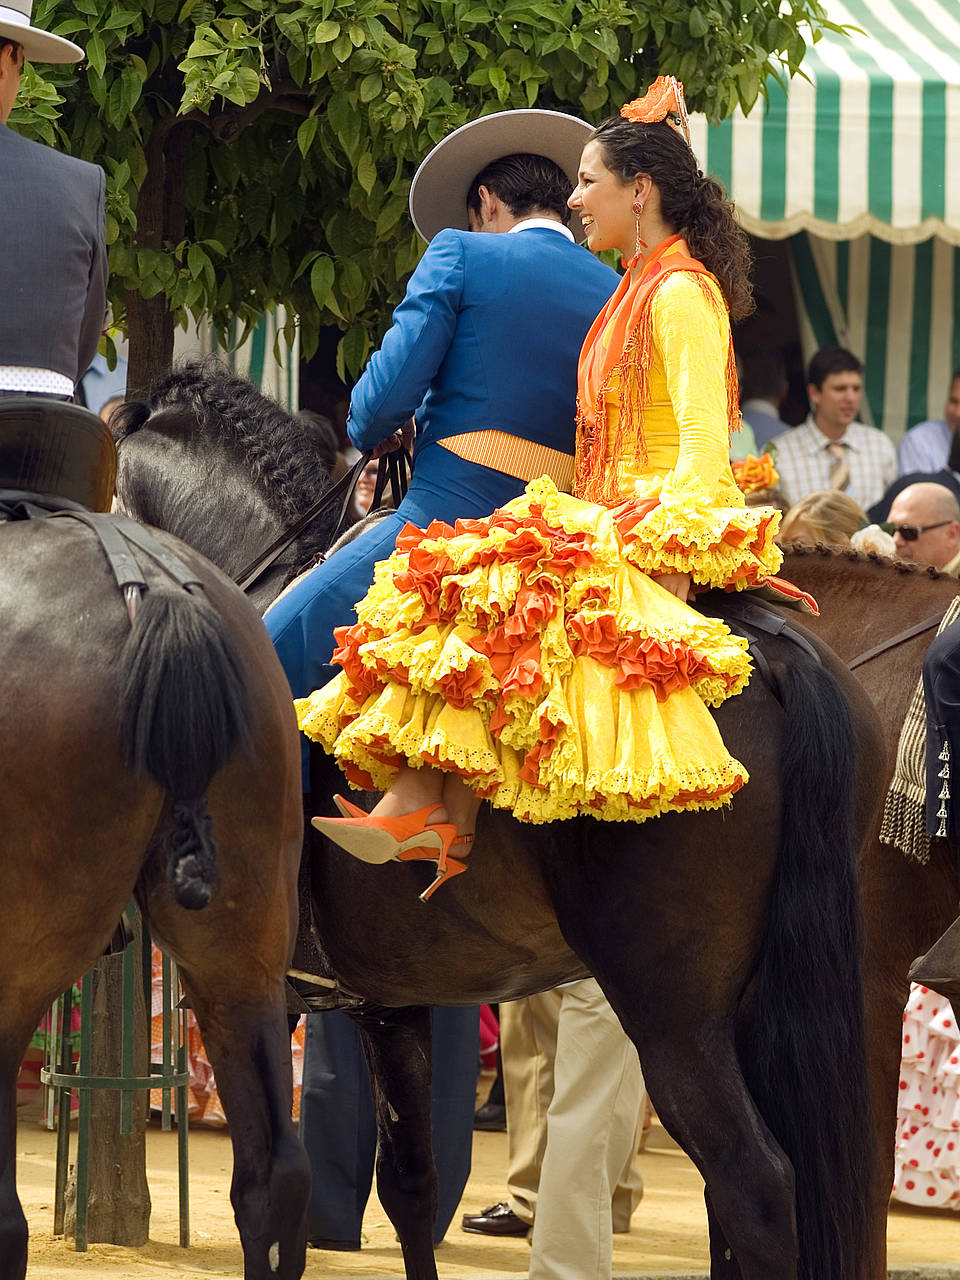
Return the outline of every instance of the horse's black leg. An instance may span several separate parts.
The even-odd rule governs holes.
[[[352,1014],[360,1029],[373,1087],[378,1136],[377,1185],[379,1199],[396,1229],[401,1245],[407,1280],[438,1280],[433,1249],[433,1224],[436,1213],[437,1189],[430,1131],[431,1031],[429,1008],[421,1007],[389,1009],[366,1006]]]
[[[709,1193],[705,1187],[704,1198],[707,1212],[710,1255],[710,1275],[713,1280],[740,1280],[741,1274],[738,1264],[720,1226],[711,1202]]]
[[[696,1163],[704,1178],[711,1217],[711,1277],[720,1280],[797,1280],[797,1250],[793,1169],[759,1115],[747,1089],[736,1054],[731,1028],[706,1023],[689,1036],[676,1026],[649,1027],[635,1037],[651,1099],[664,1126]]]
[[[16,1081],[21,1054],[13,1052],[5,1044],[0,1052],[0,1096],[3,1100],[0,1112],[0,1274],[7,1280],[23,1280],[26,1274],[28,1233],[27,1224],[16,1190]]]
[[[579,851],[570,840],[563,856],[543,863],[563,933],[594,974],[638,1049],[647,1088],[661,1121],[703,1174],[713,1218],[712,1255],[714,1280],[796,1280],[798,1261],[793,1168],[758,1112],[745,1081],[735,1042],[735,1015],[756,945],[758,901],[762,901],[765,866],[752,845],[731,831],[729,848],[749,850],[754,865],[727,869],[728,877],[704,874],[716,862],[716,822],[701,816],[659,819],[640,839],[629,828],[607,844],[588,842]],[[704,835],[699,857],[694,856],[697,827]],[[691,842],[685,848],[678,838],[685,834]]]
[[[289,1036],[284,1005],[279,990],[275,1000],[234,1004],[206,999],[191,986],[190,994],[230,1127],[234,1158],[231,1199],[243,1248],[245,1280],[299,1280],[305,1265],[306,1239],[306,1208],[309,1192],[309,1165],[292,1123],[292,1077]]]

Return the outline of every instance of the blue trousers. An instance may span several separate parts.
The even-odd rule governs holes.
[[[373,583],[375,564],[391,555],[398,533],[408,521],[425,528],[434,518],[452,522],[458,518],[482,518],[523,491],[523,482],[481,466],[466,462],[439,446],[431,446],[418,455],[414,481],[399,507],[314,569],[270,608],[263,618],[295,697],[303,697],[327,683],[337,672],[329,665],[334,646],[333,629],[356,622],[355,607]],[[303,742],[303,790],[309,791],[308,752]]]
[[[305,696],[332,678],[333,628],[356,622],[355,606],[373,583],[375,563],[391,555],[397,535],[407,521],[425,528],[433,519],[481,518],[523,491],[523,482],[462,460],[438,445],[418,451],[415,478],[400,507],[316,568],[269,610],[264,620],[295,697]],[[307,1022],[301,1113],[301,1137],[309,1155],[313,1185],[307,1238],[359,1243],[361,1222],[372,1181],[376,1143],[372,1097],[358,1031],[346,1015],[332,1012],[309,1015]],[[432,1009],[434,1067],[431,1100],[432,1129],[438,1176],[438,1207],[434,1239],[442,1239],[461,1198],[470,1168],[479,1044],[477,1007]],[[304,792],[309,791],[309,751],[303,739]]]
[[[357,1026],[343,1013],[327,1012],[307,1015],[304,1072],[301,1097],[300,1136],[308,1154],[313,1179],[308,1218],[308,1239],[334,1241],[359,1245],[363,1215],[372,1185],[376,1148],[376,1134],[372,1095]],[[435,1243],[441,1242],[457,1209],[469,1176],[479,1049],[479,1009],[475,1006],[431,1009],[433,1041],[433,1082],[431,1092],[431,1131],[438,1178],[438,1206],[434,1232]]]

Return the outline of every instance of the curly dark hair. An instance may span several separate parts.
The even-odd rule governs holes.
[[[638,123],[616,116],[603,121],[590,137],[601,146],[604,163],[623,183],[631,183],[637,174],[648,174],[659,191],[663,220],[684,237],[692,254],[716,276],[734,321],[742,319],[754,310],[753,291],[750,277],[751,259],[748,237],[734,217],[733,206],[719,182],[701,174],[692,151],[678,132],[666,122]]]

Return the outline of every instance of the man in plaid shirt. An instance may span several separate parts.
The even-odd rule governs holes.
[[[810,362],[807,390],[812,409],[805,423],[777,437],[774,443],[780,491],[788,508],[811,493],[834,488],[846,491],[864,510],[876,503],[898,473],[895,446],[881,431],[855,421],[860,408],[863,384],[861,363],[853,353],[839,346],[822,347]]]

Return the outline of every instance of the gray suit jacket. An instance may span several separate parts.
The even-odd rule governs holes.
[[[107,258],[104,237],[105,176],[101,168],[26,139],[0,123],[0,364],[48,369],[67,376],[76,385],[93,358],[104,322],[106,309]]]

